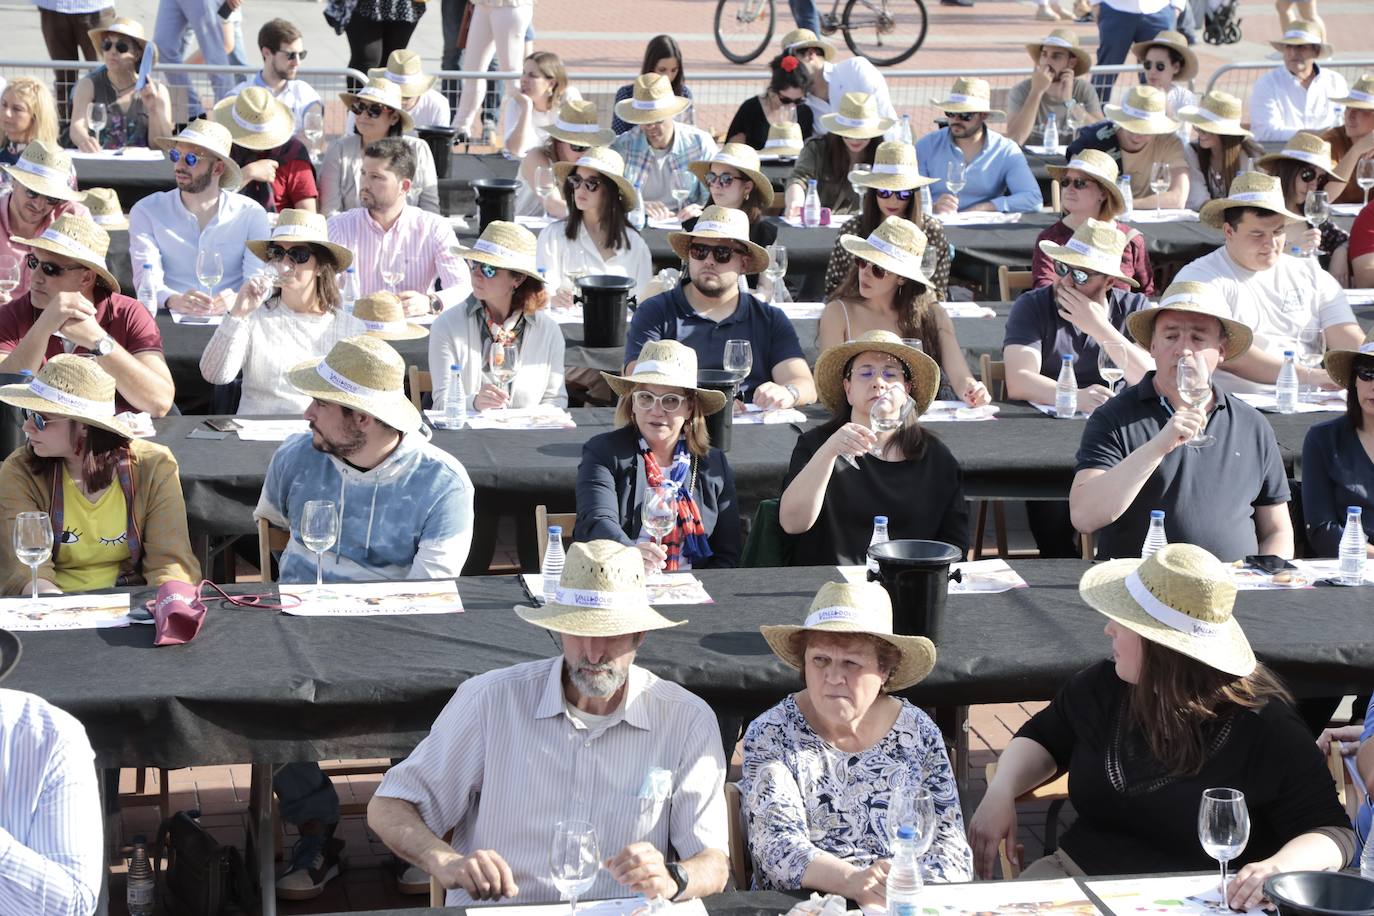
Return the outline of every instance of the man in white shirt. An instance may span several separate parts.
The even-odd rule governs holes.
[[[678,626],[647,605],[640,551],[603,539],[571,545],[555,598],[541,607],[515,607],[521,618],[558,635],[563,655],[484,673],[461,684],[413,755],[387,772],[368,807],[368,825],[397,854],[446,886],[448,907],[511,898],[523,903],[553,902],[561,896],[549,871],[549,838],[555,821],[586,821],[595,832],[602,864],[585,896],[590,899],[631,896],[683,900],[721,892],[728,873],[728,833],[723,792],[725,770],[716,717],[701,699],[633,664],[647,631]],[[452,829],[452,843],[440,838]]]
[[[874,96],[880,118],[891,118],[900,123],[900,118],[892,103],[885,79],[877,68],[865,58],[855,56],[833,64],[828,63],[811,68],[813,76],[805,100],[814,112],[814,132],[819,136],[827,133],[820,116],[837,111],[845,93],[854,92]],[[888,140],[896,138],[896,126],[884,135]]]
[[[233,93],[237,94],[252,86],[264,88],[271,92],[276,99],[288,107],[294,114],[297,134],[303,130],[303,119],[308,107],[318,106],[322,112],[322,101],[317,91],[307,82],[296,77],[307,55],[301,31],[290,21],[276,17],[266,23],[259,30],[258,43],[263,63],[261,71],[234,88]]]
[[[166,152],[173,165],[176,188],[142,198],[129,213],[129,248],[135,288],[141,287],[145,271],[151,269],[158,303],[177,313],[201,315],[225,312],[243,283],[264,267],[261,261],[248,250],[246,242],[271,235],[266,212],[260,204],[235,191],[242,181],[239,168],[230,157],[232,138],[226,127],[205,119],[191,122],[177,137],[156,138],[153,144]],[[209,263],[212,255],[219,255],[218,274]],[[201,276],[210,282],[203,286]]]
[[[1251,129],[1257,142],[1286,140],[1299,130],[1320,132],[1339,122],[1333,99],[1347,96],[1349,89],[1345,78],[1333,69],[1321,69],[1316,60],[1332,56],[1332,46],[1327,43],[1322,23],[1298,21],[1288,27],[1281,38],[1270,45],[1283,55],[1283,66],[1275,68],[1255,81],[1250,98]]]
[[[1201,211],[1201,221],[1224,232],[1225,246],[1189,264],[1180,271],[1175,280],[1205,282],[1217,290],[1229,316],[1253,329],[1253,344],[1245,354],[1227,362],[1214,378],[1218,386],[1231,393],[1272,392],[1286,349],[1302,353],[1304,332],[1319,331],[1327,349],[1357,349],[1365,338],[1343,290],[1329,274],[1321,269],[1316,258],[1297,258],[1284,252],[1285,222],[1302,218],[1286,210],[1279,178],[1251,171],[1235,178],[1228,197],[1208,202]],[[1335,385],[1323,368],[1296,366],[1300,384],[1335,389]],[[1311,344],[1318,353],[1322,345],[1319,339]]]
[[[415,155],[400,137],[387,137],[370,144],[364,151],[360,180],[360,207],[335,214],[328,222],[330,240],[353,250],[358,267],[359,297],[394,287],[409,316],[437,313],[461,303],[472,293],[471,276],[466,263],[452,251],[455,238],[449,223],[439,216],[406,203],[416,169]],[[389,284],[385,275],[396,274]],[[435,292],[436,279],[443,287]]]

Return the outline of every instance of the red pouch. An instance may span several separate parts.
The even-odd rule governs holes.
[[[299,596],[247,595],[231,596],[208,580],[203,580],[196,586],[181,580],[169,580],[159,587],[155,598],[146,603],[147,609],[152,613],[155,624],[155,646],[178,645],[192,641],[203,625],[207,609],[201,596],[202,590],[208,587],[218,593],[221,598],[237,606],[256,609],[279,610],[300,604]],[[269,603],[268,598],[292,598],[293,604]]]

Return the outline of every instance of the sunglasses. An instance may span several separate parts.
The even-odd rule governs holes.
[[[1317,180],[1319,187],[1323,187],[1329,182],[1329,176],[1324,173],[1319,173],[1314,167],[1304,167],[1297,175],[1303,182],[1310,183]]]
[[[971,121],[980,113],[970,112],[955,113],[945,112],[945,117],[950,120],[955,120],[965,122]]]
[[[303,61],[307,58],[308,50],[303,50],[298,52],[292,51],[279,50],[274,53],[285,55],[289,61]]]
[[[1142,66],[1144,71],[1148,73],[1152,69],[1158,72],[1164,72],[1168,65],[1162,61],[1154,61],[1156,62],[1145,61]]]
[[[200,157],[194,153],[187,153],[183,154],[175,149],[169,149],[167,152],[168,159],[174,164],[176,164],[184,159],[185,163],[188,168],[194,169],[200,160]]]
[[[1061,262],[1053,262],[1056,274],[1061,278],[1072,274],[1073,283],[1078,286],[1086,285],[1091,279],[1100,275],[1098,273],[1070,266]]]
[[[797,97],[789,97],[778,95],[777,98],[779,103],[783,105],[792,106],[800,104],[803,100],[803,98]]]
[[[24,190],[28,199],[33,200],[41,199],[45,201],[49,207],[55,206],[62,202],[61,199],[41,194],[25,187]]]
[[[1064,179],[1063,187],[1069,188],[1070,187],[1077,190],[1083,190],[1097,183],[1091,179],[1081,178]]]
[[[648,391],[640,390],[633,393],[633,403],[636,409],[646,412],[653,410],[656,406],[660,405],[665,413],[676,413],[686,402],[686,398],[682,395],[671,393],[660,395],[656,395]]]
[[[378,118],[382,117],[384,113],[391,110],[386,106],[375,103],[354,102],[350,110],[356,117],[360,117],[366,114],[373,118]]]
[[[22,414],[25,419],[32,422],[36,429],[40,432],[44,430],[50,421],[41,413],[26,408],[22,410]]]
[[[691,258],[696,261],[705,261],[709,255],[714,258],[716,264],[723,265],[730,263],[735,256],[744,256],[746,251],[727,245],[710,245],[694,243],[690,245],[688,251]]]
[[[567,144],[571,152],[578,153],[582,153],[587,151],[590,147],[581,145],[576,145],[569,143]]]
[[[64,267],[49,261],[41,261],[34,254],[30,253],[25,256],[26,266],[30,271],[41,270],[43,274],[49,277],[58,277],[69,271],[88,269],[81,265],[76,265]]]
[[[604,179],[600,177],[585,177],[574,174],[570,174],[567,180],[569,187],[574,190],[580,189],[584,189],[590,193],[594,193],[598,191],[602,185]]]
[[[1355,368],[1355,374],[1358,379],[1365,382],[1374,382],[1374,366],[1366,365]]]
[[[747,180],[730,174],[713,172],[708,172],[703,179],[708,187],[718,187],[725,189],[730,188],[735,181],[742,181]]]
[[[485,279],[491,279],[495,277],[499,269],[487,263],[468,260],[468,264],[470,271],[478,271]]]
[[[309,245],[293,246],[288,248],[274,244],[268,244],[266,248],[267,260],[272,261],[287,259],[297,265],[305,265],[314,254]]]
[[[867,270],[875,280],[882,280],[888,275],[889,271],[885,268],[873,262],[860,258],[858,262],[861,270]]]
[[[903,190],[874,189],[876,196],[883,199],[889,199],[895,196],[902,201],[908,201],[914,196],[915,191],[909,189]]]
[[[121,40],[115,41],[107,38],[102,41],[102,51],[107,52],[113,49],[121,54],[128,53],[133,46],[129,42]]]

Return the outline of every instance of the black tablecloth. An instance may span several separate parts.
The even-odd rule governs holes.
[[[126,158],[90,159],[78,157],[73,160],[79,188],[107,187],[116,191],[123,211],[127,214],[134,203],[146,196],[159,191],[171,189],[175,185],[171,163],[165,159],[143,160]]]

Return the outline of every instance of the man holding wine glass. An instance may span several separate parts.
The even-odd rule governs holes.
[[[41,236],[58,217],[69,214],[90,219],[90,212],[80,201],[82,194],[74,189],[75,176],[70,155],[55,145],[36,139],[29,143],[16,162],[0,168],[10,180],[9,189],[0,192],[0,254],[14,258],[18,267],[13,286],[6,277],[0,275],[0,287],[5,289],[7,300],[22,295],[28,288],[29,270],[26,263],[27,248],[17,243],[15,239]]]
[[[647,605],[643,564],[638,551],[613,541],[595,540],[571,545],[554,599],[541,607],[515,607],[519,617],[552,633],[562,646],[560,656],[487,672],[463,682],[412,756],[387,772],[368,807],[368,826],[401,858],[436,878],[447,890],[448,907],[515,897],[521,904],[554,901],[566,890],[598,899],[643,895],[678,902],[723,891],[728,873],[728,834],[724,796],[725,763],[715,715],[701,699],[633,664],[648,631],[678,626]],[[603,857],[600,868],[567,873],[561,853],[550,857],[550,841],[567,832],[569,821],[585,821]],[[587,878],[587,870],[596,876],[588,888],[570,878]],[[453,830],[451,843],[439,838]]]

